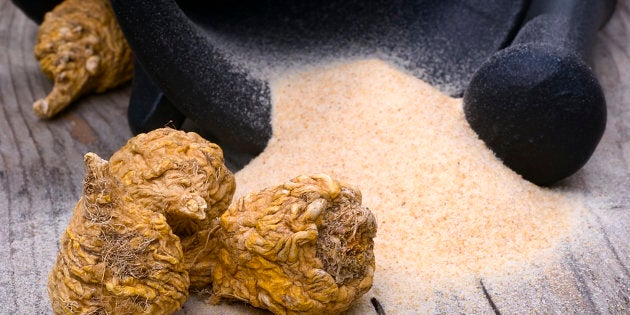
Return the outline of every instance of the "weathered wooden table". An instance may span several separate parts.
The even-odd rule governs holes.
[[[55,119],[44,121],[34,116],[31,107],[33,101],[44,96],[51,88],[51,82],[42,74],[32,52],[38,27],[14,7],[9,0],[0,1],[0,314],[38,314],[51,312],[46,289],[47,276],[57,254],[59,238],[81,193],[84,172],[83,155],[89,150],[107,158],[132,136],[127,124],[126,113],[130,89],[128,85],[108,93],[84,98]],[[520,283],[486,280],[479,284],[477,298],[466,300],[446,294],[433,301],[436,313],[486,312],[491,313],[595,313],[630,314],[630,0],[620,0],[614,16],[600,34],[595,49],[595,69],[605,90],[609,112],[608,126],[602,142],[588,164],[577,174],[554,187],[583,197],[591,207],[588,224],[593,236],[574,246],[568,245],[558,266],[534,281]],[[396,310],[385,307],[387,314],[396,314]]]

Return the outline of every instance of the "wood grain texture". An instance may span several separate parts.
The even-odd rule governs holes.
[[[51,82],[43,76],[32,53],[38,28],[7,0],[0,1],[0,223],[0,314],[36,314],[51,313],[46,288],[47,275],[55,259],[61,234],[81,193],[81,183],[84,175],[83,155],[91,151],[107,158],[132,136],[126,120],[126,112],[130,89],[128,85],[108,93],[85,97],[53,120],[40,120],[33,113],[31,107],[33,101],[45,95],[52,87]],[[607,129],[600,145],[589,163],[577,174],[557,185],[554,189],[563,190],[567,195],[584,200],[589,209],[585,216],[584,232],[561,248],[561,259],[532,278],[517,282],[500,278],[479,279],[474,295],[462,297],[460,292],[437,292],[430,302],[435,313],[541,313],[630,314],[630,0],[620,0],[615,14],[600,34],[595,50],[595,69],[605,90],[609,113]],[[198,313],[200,300],[192,299],[181,312],[188,314]],[[392,306],[383,304],[386,314],[398,314]]]
[[[131,136],[126,119],[126,111],[129,86],[111,93],[85,98],[56,119],[46,121],[38,119],[33,113],[31,107],[34,100],[43,96],[52,88],[52,84],[41,72],[32,52],[38,27],[29,20],[7,0],[0,3],[0,181],[0,262],[0,314],[45,314],[51,312],[46,287],[47,276],[56,256],[60,236],[67,223],[74,205],[81,194],[81,183],[85,172],[82,166],[84,153],[92,151],[104,156],[109,156]]]

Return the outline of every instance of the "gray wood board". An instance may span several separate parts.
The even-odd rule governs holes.
[[[34,314],[51,312],[46,286],[47,277],[59,247],[59,240],[81,191],[81,184],[84,174],[83,155],[91,151],[107,158],[132,136],[127,123],[126,112],[130,89],[129,84],[107,93],[84,98],[53,120],[40,120],[33,113],[31,107],[34,100],[43,97],[53,85],[41,72],[32,52],[38,28],[7,0],[0,0],[0,186],[0,314]],[[463,298],[456,292],[438,292],[430,302],[435,313],[608,313],[613,314],[630,313],[630,169],[630,2],[620,0],[611,22],[600,32],[595,51],[595,69],[605,90],[608,104],[608,126],[601,143],[591,160],[580,172],[553,188],[584,199],[590,210],[585,227],[584,236],[562,248],[562,258],[538,277],[523,282],[501,279],[479,279],[476,296]],[[181,313],[198,313],[201,301],[193,299]],[[383,305],[387,314],[396,314],[396,310]]]

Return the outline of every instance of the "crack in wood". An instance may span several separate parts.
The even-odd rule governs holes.
[[[591,211],[595,218],[598,224],[603,237],[604,241],[609,249],[612,253],[614,258],[621,267],[623,273],[626,277],[630,278],[630,271],[621,258],[617,250],[613,245],[608,235],[608,231],[605,229],[603,224],[599,215]]]
[[[589,313],[593,313],[597,311],[596,305],[592,298],[592,294],[587,284],[582,272],[578,269],[577,262],[573,254],[568,254],[566,266],[570,269],[570,271],[573,275],[574,279],[576,282],[576,287],[581,296],[582,296],[590,309]]]

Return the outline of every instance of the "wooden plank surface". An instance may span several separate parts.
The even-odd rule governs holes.
[[[40,120],[32,113],[31,103],[51,90],[51,83],[40,71],[32,52],[38,28],[7,0],[0,1],[0,314],[31,314],[50,313],[46,284],[47,276],[56,256],[59,238],[81,193],[81,183],[84,175],[83,156],[89,150],[107,158],[132,136],[126,120],[126,110],[130,89],[128,85],[109,93],[84,98],[59,117],[48,121]],[[600,34],[595,50],[595,70],[604,88],[608,103],[609,115],[607,130],[594,156],[582,171],[554,187],[586,202],[589,210],[585,215],[584,233],[561,249],[562,257],[555,265],[546,268],[536,277],[517,282],[500,279],[480,279],[474,295],[462,297],[458,292],[437,292],[429,303],[435,313],[543,313],[630,314],[630,0],[620,0],[613,18]],[[182,312],[190,313],[200,302],[192,300]],[[396,314],[396,310],[383,305],[387,314]]]

